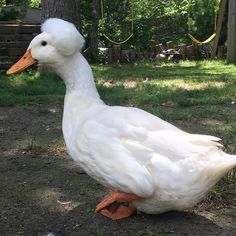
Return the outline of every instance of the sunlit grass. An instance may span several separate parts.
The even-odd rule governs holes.
[[[32,71],[25,72],[12,76],[7,76],[2,73],[0,75],[0,106],[10,106],[18,104],[36,104],[50,102],[58,101],[62,101],[64,96],[65,87],[62,81],[57,76],[53,75],[45,76],[40,76],[39,72]]]
[[[168,63],[163,64],[139,62],[130,65],[94,65],[92,66],[100,95],[108,104],[113,105],[136,106],[159,115],[163,118],[178,119],[187,119],[192,116],[205,117],[222,114],[219,109],[212,106],[222,105],[229,106],[235,103],[236,99],[236,69],[234,65],[228,65],[221,61],[182,61],[178,64]],[[62,80],[54,75],[42,76],[37,72],[31,71],[29,72],[7,77],[2,72],[0,82],[0,106],[6,106],[20,104],[35,104],[58,101],[62,102],[65,91],[65,87]],[[168,109],[172,106],[172,110]],[[205,106],[204,108],[198,106]]]
[[[95,75],[96,79],[99,84],[98,88],[106,102],[112,105],[122,105],[137,106],[147,110],[151,111],[160,106],[171,104],[172,107],[190,108],[195,106],[210,105],[225,105],[229,106],[235,102],[236,98],[236,68],[232,65],[227,65],[221,61],[183,61],[178,64],[168,63],[161,66],[154,63],[150,64],[138,63],[132,65],[119,65],[102,67],[100,66],[94,66]],[[202,113],[203,116],[213,115],[212,110],[206,107]],[[188,111],[192,111],[189,109],[184,112],[180,110],[182,119],[185,113],[185,118],[189,117]],[[132,84],[135,80],[135,85],[127,89],[127,81]],[[175,110],[176,118],[180,118],[179,111]],[[174,119],[174,115],[167,115]],[[216,109],[216,114],[219,114],[219,110]],[[193,113],[196,110],[192,109]],[[163,112],[167,114],[169,112]]]

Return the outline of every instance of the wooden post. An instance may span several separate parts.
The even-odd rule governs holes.
[[[217,54],[217,58],[220,59],[225,59],[224,50],[225,52],[225,46],[221,45],[222,46],[218,46]]]
[[[197,59],[198,55],[198,47],[196,47],[193,43],[192,45],[188,45],[186,48],[186,53],[187,53],[186,55],[187,59],[191,60],[196,59]]]
[[[120,62],[123,63],[129,63],[130,61],[130,50],[121,50],[120,53]]]
[[[155,56],[163,51],[161,49],[159,46],[159,45],[155,45],[154,48],[154,50]]]
[[[114,62],[116,63],[119,63],[120,62],[121,54],[121,49],[119,45],[113,45],[113,50],[114,56],[113,54],[114,58]]]
[[[107,63],[110,64],[114,63],[113,48],[108,48],[107,53]],[[106,64],[106,61],[105,62]]]
[[[216,57],[217,49],[220,36],[221,29],[224,15],[225,10],[226,6],[227,0],[221,0],[220,5],[220,7],[217,21],[216,30],[216,34],[215,38],[213,42],[212,52],[211,53],[211,57],[212,59]],[[235,3],[235,0],[230,0],[230,1]]]
[[[166,41],[167,49],[173,49],[174,48],[173,43],[173,41],[168,41],[167,43]]]
[[[135,52],[134,50],[130,50],[130,62],[134,62],[135,60],[135,55],[136,57]]]
[[[187,57],[187,45],[185,44],[180,45],[178,46],[179,50],[178,50],[183,59],[186,59]]]
[[[165,50],[164,49],[163,44],[161,43],[157,45],[160,47],[161,51]]]
[[[236,1],[234,0],[229,0],[228,20],[228,29],[227,46],[227,62],[230,63],[236,63],[236,43],[235,45],[236,39]]]

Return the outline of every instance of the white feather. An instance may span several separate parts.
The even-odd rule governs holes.
[[[71,55],[75,53],[77,51],[81,51],[85,41],[82,35],[78,32],[76,28],[73,24],[63,20],[56,18],[48,18],[43,24],[41,28],[43,32],[50,34],[52,38],[56,48],[64,55]]]

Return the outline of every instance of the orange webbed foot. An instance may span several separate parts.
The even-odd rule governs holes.
[[[96,210],[95,211],[113,220],[117,220],[121,219],[126,218],[137,212],[136,208],[128,204],[132,201],[141,199],[142,198],[134,194],[129,194],[121,192],[115,192],[111,194],[108,197],[103,200],[96,206]]]

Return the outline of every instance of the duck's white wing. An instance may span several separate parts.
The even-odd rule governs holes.
[[[136,194],[143,197],[148,197],[154,192],[154,177],[148,166],[153,163],[153,158],[159,157],[167,158],[173,162],[190,157],[208,152],[211,148],[218,148],[215,143],[218,139],[212,136],[196,135],[192,135],[184,132],[172,125],[142,110],[134,108],[116,107],[106,107],[103,111],[97,114],[92,119],[91,117],[79,128],[81,128],[77,143],[79,150],[85,153],[89,156],[87,166],[91,165],[92,170],[87,170],[97,179],[101,182],[111,186],[118,190]]]

